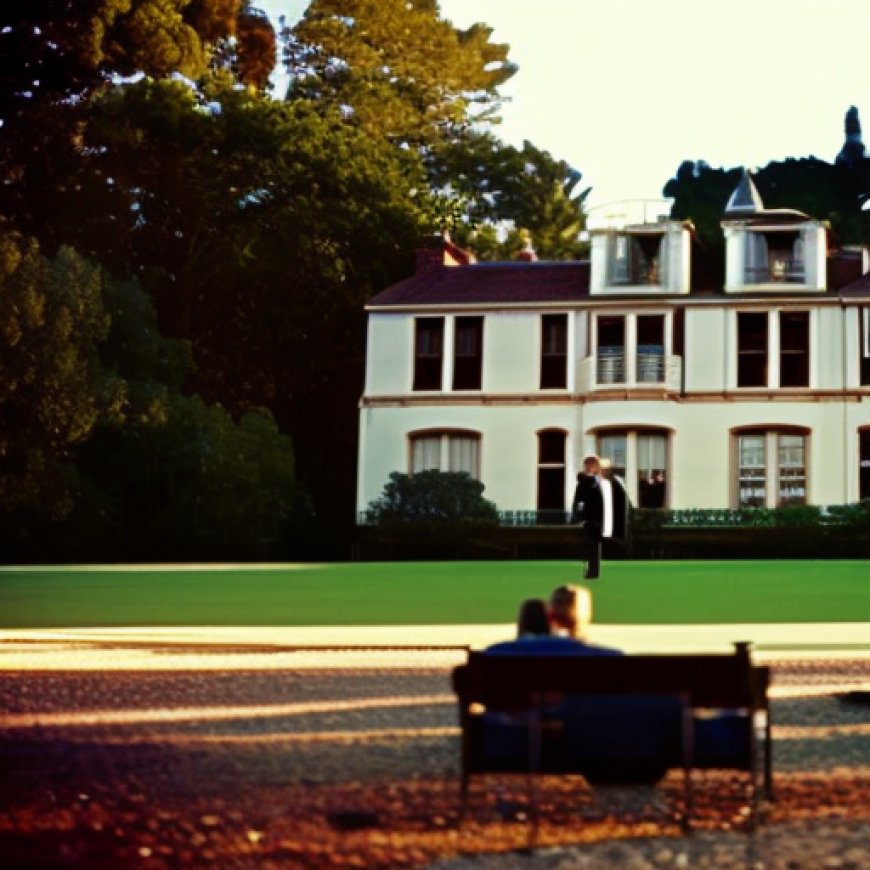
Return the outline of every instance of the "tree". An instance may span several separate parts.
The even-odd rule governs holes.
[[[124,384],[101,364],[98,348],[109,330],[109,318],[102,300],[100,270],[66,247],[51,258],[43,257],[36,242],[4,229],[0,234],[0,510],[7,520],[14,515],[55,520],[70,512],[75,496],[74,452],[101,421],[119,413],[125,399]]]
[[[269,23],[241,0],[33,0],[6,5],[0,37],[0,170],[5,184],[0,185],[0,212],[27,234],[35,235],[50,251],[62,243],[53,220],[57,209],[75,212],[83,189],[74,176],[93,154],[82,147],[88,124],[91,98],[117,86],[117,77],[143,74],[161,79],[176,74],[192,80],[204,76],[217,47],[240,32],[232,60],[244,81],[262,88],[269,59]],[[270,49],[274,61],[274,33]]]
[[[287,99],[308,99],[329,110],[342,110],[356,125],[399,143],[426,144],[451,136],[452,131],[466,127],[471,121],[494,122],[501,101],[497,90],[517,69],[507,59],[508,46],[491,42],[492,29],[480,23],[462,31],[440,17],[438,0],[312,0],[301,20],[284,35],[284,59],[292,77]]]
[[[563,260],[581,258],[588,248],[579,238],[586,223],[582,205],[590,189],[576,191],[582,174],[562,160],[526,141],[521,149],[503,143],[489,133],[469,133],[434,150],[429,160],[430,176],[436,187],[451,189],[463,205],[462,216],[449,227],[457,243],[467,246],[481,259],[513,259],[528,241],[541,259]]]

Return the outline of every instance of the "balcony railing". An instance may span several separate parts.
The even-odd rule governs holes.
[[[778,259],[770,262],[766,265],[755,267],[745,267],[745,284],[776,283],[804,283],[806,274],[805,265],[802,260],[788,259]]]
[[[636,379],[638,383],[661,383],[665,380],[664,349],[661,345],[639,345],[637,349],[636,368]]]
[[[600,384],[620,384],[625,382],[625,354],[622,346],[615,347],[598,347],[596,380]]]

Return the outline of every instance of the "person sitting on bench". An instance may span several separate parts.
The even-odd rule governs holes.
[[[592,609],[591,596],[587,590],[576,587],[560,587],[554,593],[554,599],[558,598],[557,619],[554,619],[553,601],[549,610],[542,599],[527,599],[521,605],[518,618],[516,639],[492,645],[485,650],[486,654],[507,655],[622,655],[619,650],[587,643],[582,639],[591,617]],[[570,634],[558,635],[552,632],[552,627],[557,624],[570,627]]]

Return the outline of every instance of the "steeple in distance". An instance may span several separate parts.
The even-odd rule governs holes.
[[[842,148],[836,158],[836,164],[850,169],[860,164],[865,158],[865,148],[862,138],[861,126],[857,107],[853,105],[848,110],[845,116],[845,141]]]

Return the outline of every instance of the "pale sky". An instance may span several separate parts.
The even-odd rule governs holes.
[[[582,171],[581,186],[592,186],[590,205],[629,199],[657,198],[683,159],[703,159],[714,166],[760,168],[772,160],[813,155],[832,162],[844,140],[843,119],[852,103],[860,110],[866,143],[870,144],[870,0],[441,0],[442,15],[462,28],[480,20],[494,28],[493,40],[510,44],[510,57],[520,68],[502,91],[510,98],[498,136],[518,146],[526,138]],[[259,0],[256,4],[275,17],[282,13],[295,22],[307,4],[305,0]]]

